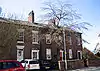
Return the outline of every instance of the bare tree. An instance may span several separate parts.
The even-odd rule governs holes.
[[[10,16],[6,16],[6,14],[6,13],[1,12],[0,23],[0,59],[8,59],[10,57],[10,53],[13,46],[16,42],[18,34],[17,29],[18,27],[14,24],[16,23],[18,22],[13,22],[12,19],[15,18],[15,17],[12,13],[12,15],[8,13],[7,14],[8,15]],[[18,17],[16,17],[16,18],[17,18]]]
[[[55,2],[44,2],[45,7],[42,7],[42,10],[45,11],[43,16],[44,18],[43,19],[47,20],[51,20],[55,27],[56,26],[65,25],[69,27],[73,26],[78,27],[79,25],[79,28],[81,23],[81,28],[83,28],[87,29],[84,24],[89,25],[91,26],[92,25],[86,22],[83,22],[79,23],[80,18],[81,20],[81,15],[77,13],[77,11],[73,9],[72,10],[72,5],[70,3],[64,2],[57,0],[56,4]]]
[[[14,12],[14,13],[7,12],[3,12],[1,7],[0,9],[0,17],[5,18],[11,20],[25,20],[24,14],[20,14],[20,15]]]
[[[42,7],[42,11],[44,11],[44,14],[42,15],[42,19],[44,19],[44,21],[49,21],[52,25],[53,23],[53,26],[57,27],[62,26],[66,26],[66,27],[76,31],[82,31],[80,32],[84,33],[83,30],[83,29],[88,30],[88,26],[93,26],[87,22],[81,21],[81,15],[77,13],[77,11],[73,9],[71,4],[67,2],[63,2],[59,0],[56,0],[56,2],[49,2],[51,1],[47,2],[44,2],[44,7]],[[87,41],[83,39],[84,42],[89,43]]]
[[[22,23],[25,22],[21,20],[24,19],[22,14],[21,16],[20,14],[20,16],[15,13],[10,13],[6,12],[8,13],[2,12],[1,11],[0,24],[0,59],[10,59],[10,57],[11,59],[10,54],[12,54],[12,50],[15,49],[16,49],[16,47],[18,36],[19,34],[18,29],[26,29],[27,28],[26,32],[27,31],[31,29],[33,29],[28,27],[29,26],[22,26]],[[30,32],[24,35],[29,36],[25,39],[27,39],[32,36],[30,34],[32,33]],[[26,21],[25,23],[27,23]]]
[[[1,6],[0,9],[0,15],[2,11],[2,10]]]
[[[10,51],[11,53],[11,48],[12,48],[14,43],[16,42],[17,38],[17,32],[16,28],[17,28],[13,23],[9,22],[5,23],[6,22],[0,22],[0,59],[3,59],[8,58]]]
[[[100,53],[100,42],[98,41],[96,44],[95,49],[94,47],[94,52],[95,54]],[[97,39],[100,39],[100,34],[99,33],[97,37],[99,38]]]

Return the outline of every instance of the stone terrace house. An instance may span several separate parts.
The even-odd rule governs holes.
[[[16,26],[20,26],[21,27],[17,29],[19,33],[18,39],[17,40],[15,44],[14,44],[12,49],[11,50],[9,58],[12,59],[20,61],[20,60],[27,59],[34,59],[43,60],[41,59],[45,60],[54,61],[60,61],[58,60],[64,61],[64,56],[65,52],[64,54],[63,38],[63,33],[60,34],[57,38],[58,40],[58,42],[55,42],[51,39],[55,39],[56,37],[52,37],[54,36],[50,34],[50,30],[56,30],[53,26],[35,23],[34,20],[34,15],[33,11],[29,13],[28,21],[18,21],[16,20],[17,23]],[[74,30],[66,29],[65,31],[65,35],[67,56],[67,60],[80,59],[82,59],[82,40],[81,33],[73,31]],[[57,43],[61,42],[62,44],[60,45]],[[5,21],[4,19],[2,22]],[[13,22],[15,22],[14,20]]]

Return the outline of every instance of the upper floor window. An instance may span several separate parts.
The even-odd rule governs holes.
[[[18,29],[18,36],[17,43],[24,43],[24,29]]]
[[[69,44],[72,45],[72,38],[70,33],[67,35]]]
[[[81,40],[80,35],[77,35],[77,45],[80,45],[81,44]]]
[[[38,44],[38,31],[32,31],[32,44]]]
[[[46,34],[46,44],[51,44],[51,35],[50,34]]]

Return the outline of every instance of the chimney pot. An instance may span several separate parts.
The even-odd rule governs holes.
[[[33,9],[28,15],[28,21],[32,23],[34,23],[34,14]]]

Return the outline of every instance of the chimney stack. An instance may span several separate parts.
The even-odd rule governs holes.
[[[34,23],[34,14],[33,9],[28,15],[28,22]]]

